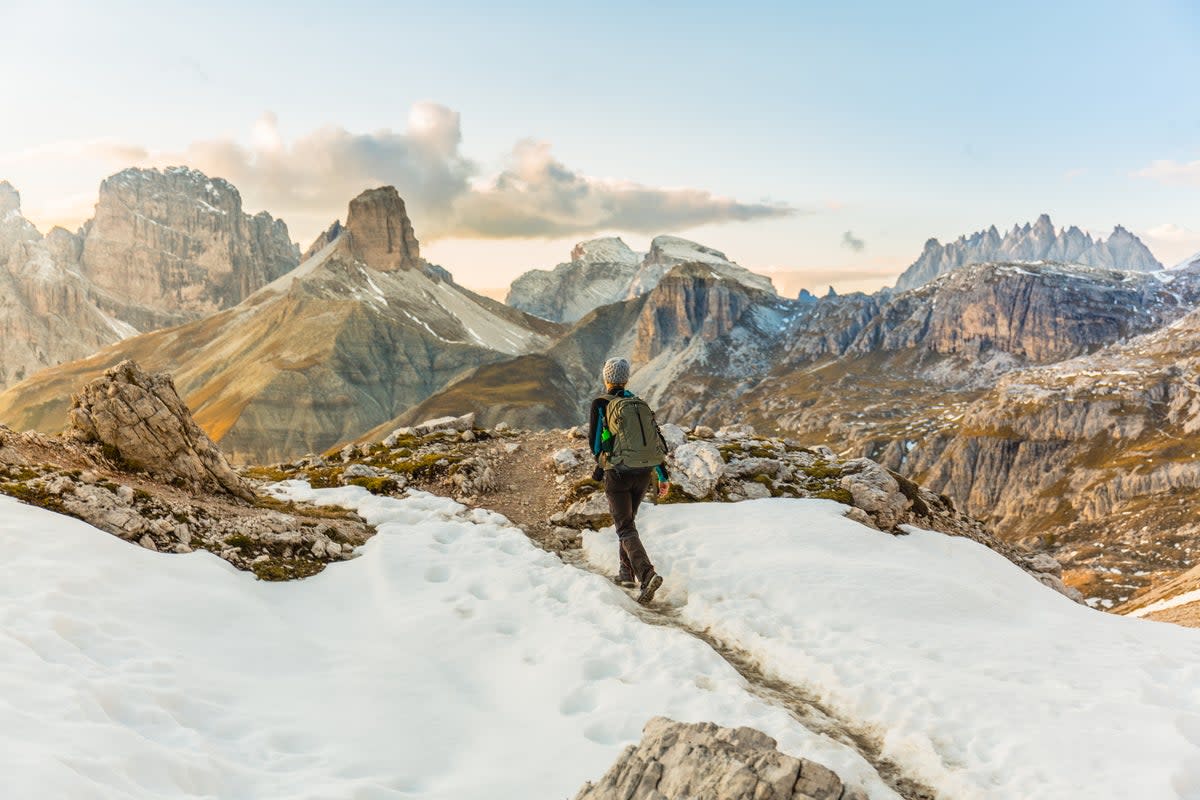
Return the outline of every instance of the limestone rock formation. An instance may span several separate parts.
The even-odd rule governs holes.
[[[234,305],[298,264],[299,252],[284,223],[263,212],[251,216],[243,212],[240,194],[230,183],[185,167],[164,169],[127,169],[102,181],[94,217],[83,226],[79,269],[95,288],[98,303],[109,313],[143,331],[194,319]]]
[[[55,227],[45,239],[21,213],[19,193],[7,182],[0,182],[0,343],[0,388],[13,384],[38,371],[70,359],[82,357],[135,332],[133,328],[104,314],[91,300],[89,284],[74,266],[79,252],[79,237]]]
[[[577,321],[596,308],[651,292],[671,270],[683,264],[703,264],[713,273],[774,296],[775,291],[769,278],[749,271],[731,261],[720,251],[674,236],[657,236],[645,255],[634,252],[620,238],[602,238],[579,243],[573,248],[571,261],[557,266],[552,271],[536,270],[525,273],[513,282],[506,303],[547,319],[565,322]]]
[[[1048,215],[1042,214],[1033,225],[1016,226],[1002,237],[995,226],[944,245],[934,239],[928,240],[921,255],[899,278],[895,287],[902,291],[918,287],[946,273],[973,264],[997,261],[1053,261],[1099,267],[1141,271],[1162,270],[1163,266],[1137,237],[1119,225],[1115,227],[1108,240],[1098,240],[1074,226],[1056,232]]]
[[[724,728],[712,723],[682,723],[656,716],[645,725],[641,742],[626,749],[612,767],[598,782],[585,784],[574,800],[728,800],[732,798],[754,798],[758,800],[866,800],[867,796],[861,789],[845,785],[834,772],[815,762],[781,753],[775,740],[760,731],[748,727]]]
[[[133,361],[123,361],[86,386],[73,398],[70,417],[73,436],[83,442],[97,442],[124,465],[146,471],[166,481],[177,481],[200,490],[225,492],[247,500],[254,496],[249,486],[232,468],[210,438],[198,427],[177,393],[169,375],[147,375]]]
[[[403,201],[394,187],[386,186],[364,192],[351,201],[347,218],[346,230],[349,251],[353,258],[380,271],[388,271],[417,268],[421,265],[418,242]]]

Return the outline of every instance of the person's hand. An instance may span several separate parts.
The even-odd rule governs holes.
[[[664,498],[668,495],[670,488],[670,481],[661,481],[659,484],[659,490],[658,492],[659,496]]]

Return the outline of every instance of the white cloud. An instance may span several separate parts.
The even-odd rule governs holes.
[[[633,182],[596,179],[556,161],[547,143],[528,140],[516,143],[504,170],[496,176],[482,176],[477,164],[461,152],[460,114],[437,103],[422,102],[411,107],[405,131],[386,129],[360,135],[332,125],[289,140],[273,112],[254,122],[247,145],[229,137],[194,142],[182,151],[151,151],[143,147],[108,141],[67,142],[9,156],[23,161],[76,159],[104,163],[109,168],[184,164],[229,181],[239,189],[249,210],[264,209],[285,220],[303,245],[335,218],[343,217],[348,201],[366,188],[394,184],[407,204],[420,238],[533,238],[579,236],[614,230],[643,233],[673,232],[705,224],[784,216],[796,212],[784,205],[739,202],[701,189],[651,187]]]
[[[1166,265],[1180,264],[1194,255],[1200,255],[1200,232],[1171,223],[1165,223],[1146,230],[1143,236],[1147,243]]]
[[[1136,177],[1150,178],[1167,184],[1200,186],[1200,160],[1188,162],[1181,162],[1169,160],[1158,160],[1153,162],[1148,166],[1134,173]]]

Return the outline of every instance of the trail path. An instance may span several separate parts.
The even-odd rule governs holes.
[[[801,688],[765,673],[752,656],[685,622],[674,607],[658,604],[652,607],[634,607],[633,612],[646,624],[675,628],[702,641],[719,655],[745,679],[751,692],[786,711],[801,724],[859,752],[897,793],[909,800],[935,800],[936,792],[906,774],[904,767],[884,757],[880,738],[826,707]],[[599,572],[587,562],[577,544],[565,548],[548,519],[558,508],[564,489],[550,465],[550,454],[564,445],[561,433],[534,432],[501,443],[490,457],[497,480],[497,491],[479,499],[478,505],[502,514],[519,527],[540,547],[556,554],[568,565],[594,573]]]

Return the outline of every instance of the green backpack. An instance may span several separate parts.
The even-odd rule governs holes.
[[[620,466],[631,468],[648,468],[660,465],[665,461],[666,451],[653,412],[645,401],[635,396],[623,397],[614,397],[608,402],[605,412],[605,422],[611,437],[605,441],[606,449],[605,467]]]

